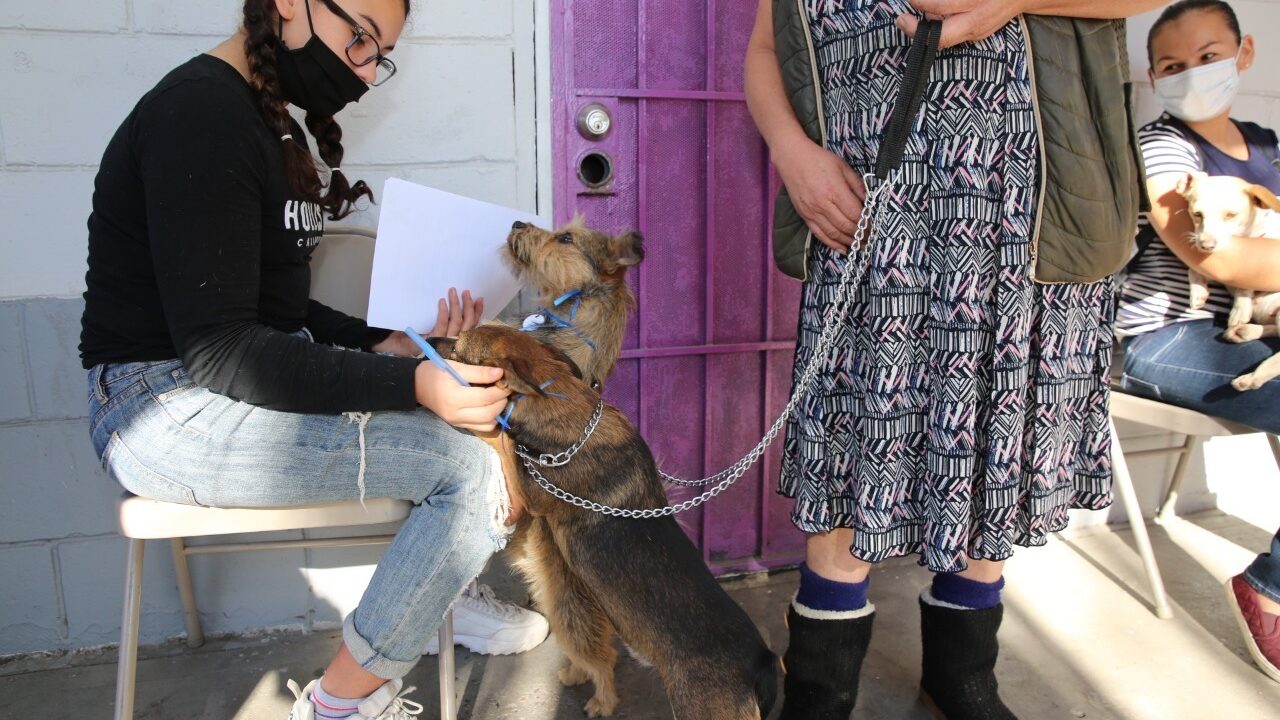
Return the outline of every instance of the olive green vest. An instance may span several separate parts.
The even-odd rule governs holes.
[[[1027,15],[1022,19],[1028,41],[1041,150],[1040,206],[1032,239],[1032,277],[1039,283],[1095,282],[1121,269],[1133,252],[1138,214],[1146,208],[1145,184],[1130,103],[1129,72],[1124,20],[1099,20]],[[775,42],[785,88],[796,115],[810,139],[826,148],[825,116],[816,60],[803,0],[773,0]],[[807,252],[812,236],[783,188],[775,205],[774,254],[778,268],[791,277],[805,279]]]

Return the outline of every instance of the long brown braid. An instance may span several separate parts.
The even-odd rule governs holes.
[[[245,49],[250,73],[250,84],[258,96],[260,113],[267,124],[281,137],[292,134],[290,117],[277,72],[275,49],[279,19],[274,0],[244,0]],[[333,220],[340,220],[354,212],[356,201],[364,196],[373,202],[373,192],[363,180],[351,185],[341,170],[332,172],[327,187],[322,185],[314,159],[300,142],[284,141],[286,176],[291,188],[305,199],[319,204]],[[333,117],[308,113],[304,121],[317,142],[320,157],[329,168],[340,168],[344,153],[341,143],[342,129]],[[409,0],[404,1],[406,17],[409,11]]]

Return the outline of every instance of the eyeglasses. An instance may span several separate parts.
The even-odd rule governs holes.
[[[332,0],[320,0],[328,9],[349,25],[354,36],[345,48],[345,52],[351,63],[357,67],[363,67],[371,63],[376,63],[375,79],[371,84],[376,87],[382,85],[394,75],[397,68],[393,61],[383,56],[379,44],[373,35],[358,23]]]

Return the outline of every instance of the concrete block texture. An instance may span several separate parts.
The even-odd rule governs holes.
[[[90,213],[95,171],[84,168],[26,168],[17,170],[0,168],[0,203],[3,207],[5,228],[0,238],[0,300],[27,299],[37,296],[73,296],[82,293],[87,265],[87,234],[86,223]],[[0,125],[4,124],[8,103],[0,103]],[[6,336],[0,343],[19,342],[18,338]],[[7,86],[1,77],[0,86]]]
[[[39,419],[86,418],[87,412],[86,372],[80,365],[78,349],[83,301],[79,299],[35,299],[24,304],[24,323],[32,393],[35,401],[34,416]]]
[[[87,420],[73,420],[0,427],[0,451],[6,500],[0,504],[0,544],[110,533],[115,532],[114,506],[123,491],[102,469],[89,439]]]
[[[381,201],[383,187],[387,179],[393,177],[425,185],[483,201],[535,212],[533,207],[520,207],[516,164],[505,163],[470,164],[408,168],[377,166],[348,165],[351,177],[364,180],[373,188],[376,200]],[[360,210],[342,221],[347,224],[376,228],[380,214],[381,205],[362,201]]]
[[[28,380],[22,328],[22,304],[15,302],[0,302],[0,422],[7,422],[25,419],[31,415],[31,404],[28,392]]]
[[[30,34],[13,31],[0,31],[0,39],[8,62],[0,63],[0,87],[4,87],[6,97],[26,98],[25,102],[0,103],[0,126],[4,127],[5,157],[9,165],[51,165],[96,167],[110,138],[141,96],[178,64],[214,46],[221,38],[210,36],[81,35],[72,38],[54,34]]]
[[[59,543],[58,548],[61,586],[66,605],[69,647],[84,647],[119,642],[120,636],[128,547],[126,539],[108,536],[97,538]],[[185,633],[182,613],[168,543],[161,541],[148,541],[144,550],[140,640],[144,644],[156,644]]]
[[[99,32],[117,32],[126,30],[128,25],[127,0],[97,0],[80,3],[52,2],[24,2],[15,0],[0,4],[0,28],[20,30],[49,30],[78,32],[82,31]]]
[[[54,566],[50,547],[44,544],[13,547],[0,547],[0,566],[9,580],[0,584],[0,656],[39,651],[59,647],[62,643],[62,620],[59,613],[55,586]]]
[[[418,39],[457,38],[497,38],[509,36],[513,31],[513,0],[488,0],[479,3],[474,0],[414,0],[412,14],[402,37]],[[531,32],[529,28],[520,29]]]
[[[218,35],[229,36],[236,32],[242,21],[242,2],[225,2],[175,3],[162,0],[132,0],[133,20],[133,29],[138,32],[155,34],[208,35]]]
[[[508,46],[485,44],[405,44],[396,48],[394,57],[399,71],[387,85],[371,89],[360,102],[345,109],[339,118],[343,125],[346,158],[361,163],[395,165],[483,160],[514,160],[516,149],[516,117],[513,102],[513,50]],[[532,132],[534,128],[521,125],[522,131]]]

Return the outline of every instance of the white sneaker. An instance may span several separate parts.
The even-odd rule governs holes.
[[[385,683],[371,695],[360,703],[355,714],[350,716],[349,720],[409,720],[422,714],[424,710],[423,706],[401,696],[416,690],[412,686],[402,690],[403,680],[395,679]],[[295,681],[289,679],[286,684],[296,697],[288,720],[314,720],[316,710],[310,696],[320,680],[314,680],[307,685],[305,689],[300,689]]]
[[[539,645],[548,635],[549,627],[545,618],[536,612],[498,600],[490,587],[474,581],[459,597],[454,607],[454,641],[475,653],[490,655],[504,655],[525,652]],[[439,654],[439,633],[432,635],[423,652],[428,655]]]

